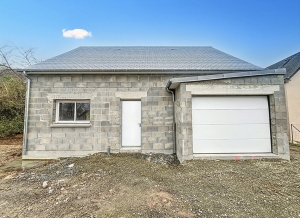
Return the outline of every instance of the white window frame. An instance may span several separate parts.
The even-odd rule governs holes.
[[[76,118],[76,103],[89,103],[91,106],[90,100],[56,100],[56,112],[55,123],[65,123],[72,124],[76,123],[80,124],[84,123],[85,124],[89,124],[90,122],[90,120],[81,120],[77,121]],[[59,118],[59,104],[61,103],[73,103],[75,104],[74,113],[74,121],[60,121]]]

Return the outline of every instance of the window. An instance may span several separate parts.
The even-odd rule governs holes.
[[[56,105],[56,123],[90,123],[90,101],[86,100],[57,100]]]

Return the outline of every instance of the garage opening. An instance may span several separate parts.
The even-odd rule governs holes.
[[[193,153],[205,154],[210,153],[214,154],[235,153],[271,153],[270,125],[268,97],[266,96],[201,96],[201,97],[192,97],[192,114],[193,136]]]

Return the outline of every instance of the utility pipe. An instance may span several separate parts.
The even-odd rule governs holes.
[[[173,126],[172,124],[173,130],[173,142],[174,146],[173,151],[175,155],[177,151],[176,140],[176,129],[175,114],[175,91],[170,90],[167,86],[166,89],[169,93],[173,94],[172,95],[173,105]]]
[[[22,154],[25,155],[26,155],[27,149],[27,141],[28,135],[27,137],[28,127],[28,119],[29,105],[30,89],[30,82],[31,82],[30,78],[26,73],[26,71],[23,71],[24,76],[27,78],[27,85],[26,96],[25,107],[24,122],[23,145]]]

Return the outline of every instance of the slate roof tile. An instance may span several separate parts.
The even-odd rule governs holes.
[[[285,80],[289,80],[290,79],[300,70],[300,52],[297,53],[282,60],[266,68],[267,69],[273,69],[282,68],[286,68],[286,71]]]
[[[212,47],[204,46],[192,46],[188,47],[182,46],[127,46],[105,47],[90,46],[86,47],[80,47],[37,64],[26,68],[27,71],[49,71],[70,70],[93,70],[97,71],[114,70],[118,71],[127,70],[127,71],[134,70],[160,70],[211,70],[234,70],[261,70],[261,68],[242,60],[220,51]]]

